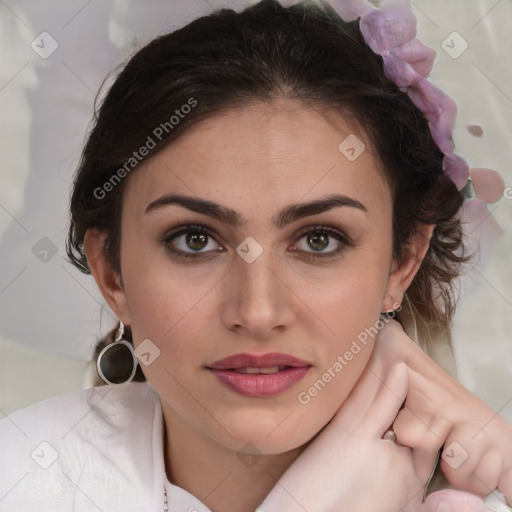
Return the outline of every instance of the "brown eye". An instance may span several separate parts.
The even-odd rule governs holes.
[[[323,233],[313,233],[307,235],[307,243],[313,250],[317,251],[321,251],[328,247],[329,243],[329,236]]]
[[[208,236],[203,233],[194,232],[190,232],[185,235],[185,242],[186,246],[194,250],[194,251],[198,251],[205,248],[207,245],[208,240]]]
[[[301,236],[298,243],[296,245],[297,249],[304,251],[325,252],[335,252],[337,247],[340,245],[341,241],[339,238],[337,239],[330,233],[328,233],[323,230],[313,230],[315,231],[310,231]]]
[[[312,229],[310,228],[301,235],[298,241],[294,246],[294,250],[298,250],[305,253],[306,257],[315,258],[324,258],[333,257],[339,254],[347,247],[351,247],[355,246],[348,236],[334,229],[322,226],[319,226]]]
[[[173,255],[192,258],[202,256],[210,253],[222,251],[224,249],[217,243],[209,230],[202,226],[190,225],[177,228],[168,233],[162,242]]]

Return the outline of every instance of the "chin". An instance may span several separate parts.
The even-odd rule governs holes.
[[[231,449],[240,450],[245,446],[244,451],[250,452],[252,448],[255,453],[269,455],[287,452],[306,444],[322,429],[324,425],[310,425],[303,419],[294,418],[294,413],[282,412],[277,415],[267,413],[266,418],[262,412],[259,416],[253,411],[245,415],[238,412],[235,421],[222,423],[229,433],[222,431],[223,440]]]

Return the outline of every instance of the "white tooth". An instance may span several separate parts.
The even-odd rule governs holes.
[[[265,368],[260,368],[259,371],[260,373],[265,374],[271,374],[279,372],[279,366],[273,366],[275,367]]]
[[[243,371],[243,373],[253,374],[257,374],[260,373],[260,368],[252,367],[246,367],[242,369]]]
[[[237,372],[247,374],[271,374],[279,372],[279,371],[282,367],[278,366],[274,366],[274,367],[263,368],[251,367],[245,367],[236,369]]]

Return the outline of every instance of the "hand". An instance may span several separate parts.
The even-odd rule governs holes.
[[[403,401],[391,390],[406,387],[408,371],[404,362],[392,361],[391,365],[387,357],[382,357],[382,351],[374,351],[369,362],[353,390],[331,421],[315,438],[283,475],[257,511],[264,512],[285,511],[290,512],[366,512],[373,509],[382,512],[432,512],[436,496],[422,504],[423,493],[428,474],[420,476],[416,470],[412,449],[381,438],[398,414]],[[481,510],[474,504],[483,505],[482,499],[473,498],[473,504],[468,504],[467,512]],[[454,502],[453,494],[445,498]],[[456,512],[464,512],[461,507]]]
[[[438,366],[406,335],[398,322],[392,320],[380,333],[373,352],[381,365],[380,377],[396,395],[398,400],[406,399],[404,406],[392,425],[399,443],[413,448],[413,455],[416,469],[422,477],[430,471],[435,455],[441,446],[445,445],[441,469],[452,486],[483,496],[488,495],[497,487],[505,496],[508,502],[512,503],[512,425]],[[394,365],[406,364],[406,377],[403,382],[395,380],[392,387],[388,381]]]
[[[454,490],[446,490],[431,494],[425,502],[421,503],[424,487],[439,449],[450,434],[453,439],[461,439],[457,433],[469,432],[466,418],[474,418],[472,414],[490,410],[486,404],[476,398],[426,356],[405,334],[399,324],[393,320],[380,334],[370,361],[358,382],[335,416],[284,474],[258,510],[262,512],[286,511],[351,512],[373,510],[396,512],[432,512],[442,498],[447,510],[458,512],[487,511],[480,497]],[[508,430],[502,433],[498,427],[495,432],[497,439],[485,436],[498,450],[505,447]],[[397,432],[397,445],[381,437],[392,423]],[[461,477],[461,487],[467,488],[468,474],[449,469]],[[471,453],[484,453],[484,443],[473,447]],[[452,407],[448,416],[442,412],[445,406]],[[462,423],[455,428],[458,416]]]

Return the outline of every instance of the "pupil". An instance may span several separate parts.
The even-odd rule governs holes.
[[[201,233],[195,232],[187,233],[186,238],[186,242],[188,246],[192,249],[197,250],[204,248],[207,244],[207,235]]]
[[[312,248],[316,251],[318,251],[324,249],[328,246],[328,236],[324,234],[313,234],[308,237],[308,242]]]

